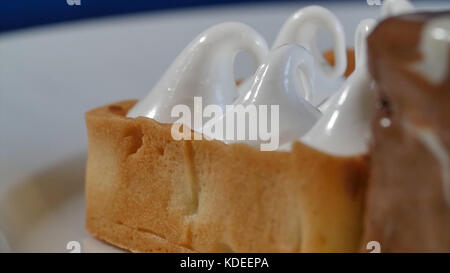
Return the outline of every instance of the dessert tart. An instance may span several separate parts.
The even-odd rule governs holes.
[[[85,117],[88,131],[89,149],[86,176],[86,228],[97,238],[133,252],[354,252],[363,250],[368,242],[379,240],[384,251],[415,250],[404,243],[401,249],[385,230],[412,223],[401,206],[424,197],[417,194],[407,198],[398,198],[398,191],[412,191],[404,188],[411,175],[395,175],[395,169],[386,162],[409,162],[425,149],[419,137],[413,138],[407,151],[392,148],[397,136],[407,134],[398,128],[394,133],[376,127],[387,110],[375,108],[380,101],[396,105],[391,127],[399,123],[400,117],[411,115],[409,130],[420,125],[444,138],[440,147],[432,142],[426,158],[436,158],[436,148],[446,146],[445,112],[436,111],[428,118],[419,118],[436,100],[425,87],[439,94],[443,106],[448,88],[448,71],[442,68],[441,85],[429,87],[425,78],[415,82],[406,66],[418,56],[417,49],[408,48],[405,55],[400,54],[402,46],[417,44],[422,22],[436,14],[389,17],[414,10],[410,2],[387,0],[380,14],[388,18],[380,23],[373,19],[362,20],[355,31],[355,53],[345,47],[343,27],[330,11],[318,6],[306,7],[293,14],[282,27],[270,50],[262,36],[250,27],[239,23],[224,23],[211,27],[199,35],[182,51],[145,99],[118,102],[89,111]],[[428,201],[413,206],[425,214],[432,210],[427,219],[436,220],[436,230],[445,234],[449,218],[443,219],[445,194],[437,198],[440,177],[435,173]],[[257,68],[253,76],[236,84],[232,68],[234,57],[241,51],[247,51],[254,57]],[[314,36],[319,28],[326,29],[334,41],[332,50],[324,54],[318,50]],[[379,42],[389,35],[395,36],[399,26],[390,27],[393,21],[412,25],[415,31],[399,43],[401,35],[385,43]],[[438,165],[437,159],[428,161],[413,172],[419,179],[414,184],[426,185],[422,179]],[[432,54],[413,69],[419,75],[439,63]],[[426,246],[432,250],[446,250],[448,231],[440,244],[435,242]],[[413,97],[405,99],[403,93],[394,91],[407,84]],[[404,109],[401,98],[421,107]],[[424,48],[436,48],[436,43],[425,43]],[[448,49],[448,43],[438,43],[438,48]],[[235,110],[239,107],[246,110],[242,116]],[[411,231],[410,235],[425,231],[418,228]],[[396,75],[398,81],[390,82],[390,75]],[[405,172],[411,165],[400,163]],[[265,117],[260,110],[271,108]],[[396,221],[395,216],[399,218],[394,226],[385,219]],[[366,41],[375,26],[375,31],[370,35],[368,51]],[[396,49],[394,56],[389,50],[390,46]],[[431,243],[426,235],[422,243]],[[257,119],[252,119],[252,113],[258,113]],[[394,157],[385,160],[390,151]],[[244,123],[244,135],[239,133]]]
[[[131,119],[124,116],[137,101],[125,101],[90,111],[86,115],[89,140],[89,152],[86,181],[86,227],[96,237],[123,248],[138,252],[182,252],[186,251],[217,252],[330,252],[355,251],[359,247],[362,225],[364,188],[367,176],[365,157],[336,157],[318,151],[296,141],[291,152],[262,151],[245,144],[228,145],[216,140],[177,141],[172,138],[170,124],[162,124],[152,119],[141,117]]]

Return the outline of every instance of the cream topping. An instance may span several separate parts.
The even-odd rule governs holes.
[[[242,51],[248,51],[254,58],[259,66],[264,60],[268,51],[268,47],[264,38],[257,32],[245,24],[237,23],[222,23],[209,28],[196,37],[177,57],[157,84],[145,98],[141,100],[128,112],[127,117],[135,117],[142,116],[154,119],[162,123],[173,123],[178,119],[171,116],[173,106],[183,104],[193,109],[194,97],[198,96],[203,98],[203,103],[220,105],[225,110],[225,105],[232,104],[238,95],[237,89],[234,78],[233,65],[235,56]]]
[[[218,105],[221,115],[209,120],[204,127],[202,122],[190,127],[210,137],[222,140],[227,143],[244,142],[251,145],[264,143],[264,139],[259,136],[248,140],[230,139],[224,135],[219,136],[211,128],[225,123],[230,114],[226,106],[279,106],[279,150],[288,150],[295,139],[325,152],[338,155],[351,155],[367,153],[367,143],[370,136],[369,121],[373,112],[374,91],[370,88],[372,81],[367,70],[366,38],[375,24],[375,19],[365,19],[358,25],[355,35],[355,48],[356,68],[347,80],[343,81],[342,76],[346,66],[346,51],[342,26],[339,21],[329,10],[316,6],[311,6],[299,10],[284,23],[270,53],[264,39],[256,31],[245,25],[237,23],[224,23],[209,28],[194,39],[175,60],[159,82],[148,95],[129,111],[128,117],[145,116],[164,123],[174,123],[178,119],[172,116],[172,108],[177,105],[185,105],[189,109],[193,109],[195,117],[194,97],[201,97],[204,105]],[[425,33],[424,44],[425,65],[427,72],[438,57],[442,63],[449,58],[443,58],[443,43],[448,37],[448,20],[432,23]],[[242,50],[248,50],[258,62],[258,68],[254,75],[237,88],[234,82],[233,63],[235,55]],[[325,61],[316,44],[316,33],[318,28],[323,28],[331,34],[334,40],[333,49],[337,62],[333,68]],[[381,16],[388,16],[410,11],[414,7],[406,0],[388,0],[383,7]],[[444,73],[438,64],[436,78]],[[436,38],[436,28],[441,35]],[[342,85],[336,92],[332,89]]]
[[[372,80],[367,70],[367,37],[376,24],[375,19],[366,19],[361,21],[356,30],[355,35],[355,70],[349,77],[340,91],[318,106],[324,115],[311,130],[300,141],[310,146],[327,153],[337,155],[344,156],[360,154],[366,154],[368,151],[368,142],[371,136],[370,123],[374,110],[374,93],[371,86]],[[412,11],[414,8],[410,2],[406,0],[388,0],[384,2],[381,11],[381,16],[384,17],[396,15]]]
[[[442,16],[428,22],[427,22],[422,32],[422,37],[420,45],[420,49],[422,54],[422,60],[414,65],[413,68],[414,69],[423,75],[433,84],[439,84],[445,80],[449,73],[448,69],[449,63],[448,65],[450,46],[450,16]]]
[[[393,16],[412,12],[415,10],[414,6],[407,0],[385,0],[381,9],[381,16],[384,17]]]
[[[375,24],[375,20],[371,19],[362,20],[358,26],[355,35],[355,52],[356,62],[355,71],[349,76],[344,87],[337,93],[330,98],[321,108],[323,111],[324,115],[306,135],[300,139],[302,142],[312,147],[330,154],[345,156],[345,155],[364,154],[368,152],[367,144],[371,134],[369,124],[374,111],[373,107],[374,103],[374,93],[371,87],[371,78],[366,67],[366,38]]]
[[[281,145],[300,137],[310,130],[321,116],[320,111],[305,99],[301,94],[305,93],[304,89],[313,89],[311,80],[314,76],[314,63],[313,56],[303,47],[292,44],[273,49],[267,57],[265,61],[259,68],[251,80],[252,84],[247,92],[245,92],[235,101],[234,105],[245,108],[253,106],[269,106],[278,105],[279,112],[279,116],[278,120],[273,120],[270,126],[278,127],[279,141],[276,143],[272,143],[271,150],[275,150]],[[253,145],[259,146],[265,142],[263,133],[268,125],[266,120],[272,119],[259,111],[258,120],[250,120],[247,124],[249,130],[254,126],[253,130],[258,132],[255,136],[253,140],[246,140],[243,142]],[[211,126],[224,128],[228,121],[234,119],[236,114],[234,111],[228,111],[216,121],[210,125],[203,128],[203,132],[213,138],[223,140],[227,143],[241,142],[241,140],[234,138],[225,138],[219,135],[214,135],[211,131],[217,131],[210,128]],[[297,70],[301,70],[306,77],[304,81],[297,81]],[[267,145],[263,145],[263,150],[269,150]],[[237,128],[232,131],[238,132]],[[265,119],[262,124],[261,119]],[[235,128],[238,123],[234,123]],[[245,119],[244,116],[239,119]]]
[[[316,106],[333,94],[344,84],[345,79],[343,76],[347,66],[347,61],[344,30],[338,18],[331,11],[319,6],[308,6],[297,11],[288,18],[282,27],[272,47],[272,49],[285,44],[298,44],[303,46],[312,52],[317,64],[314,91],[310,94],[304,94],[306,99]],[[330,66],[323,56],[317,45],[316,37],[318,29],[324,29],[333,37],[333,51],[335,58],[335,66]],[[303,77],[300,73],[299,77]]]

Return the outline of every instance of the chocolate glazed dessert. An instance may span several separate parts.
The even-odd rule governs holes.
[[[371,163],[366,205],[364,246],[370,241],[378,241],[381,246],[381,252],[450,252],[450,72],[449,68],[450,60],[449,24],[450,12],[412,14],[389,18],[379,24],[368,38],[369,68],[375,82],[378,99],[378,109],[372,125],[373,135],[371,146]]]

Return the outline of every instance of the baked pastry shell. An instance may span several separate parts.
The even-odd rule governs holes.
[[[134,99],[100,107],[85,114],[88,135],[89,147],[86,175],[86,228],[94,236],[109,243],[134,252],[350,252],[359,250],[362,230],[363,202],[367,178],[367,158],[363,156],[339,157],[328,155],[298,142],[294,144],[291,152],[272,151],[260,151],[245,144],[228,145],[216,140],[174,140],[171,136],[171,124],[161,124],[146,117],[126,118],[126,113],[136,103]]]

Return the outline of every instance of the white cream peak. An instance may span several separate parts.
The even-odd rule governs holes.
[[[172,123],[176,121],[177,117],[172,117],[171,112],[173,106],[180,104],[186,105],[192,109],[194,96],[202,97],[205,104],[214,104],[219,105],[225,109],[225,105],[232,104],[238,95],[234,77],[233,66],[235,56],[242,51],[248,51],[254,58],[257,64],[262,63],[267,55],[268,49],[265,39],[257,32],[245,24],[231,22],[216,25],[206,30],[196,37],[177,57],[159,81],[145,98],[141,100],[128,112],[127,117],[135,117],[142,116],[154,119],[162,123]]]
[[[297,11],[288,18],[280,30],[272,48],[275,48],[285,44],[298,44],[303,46],[310,50],[315,58],[317,64],[316,69],[315,89],[311,97],[306,97],[306,99],[316,105],[318,105],[338,90],[343,84],[345,80],[344,75],[347,65],[347,60],[344,30],[339,20],[332,12],[325,8],[318,6],[308,6]],[[335,62],[333,67],[324,59],[323,54],[317,45],[317,34],[319,29],[322,29],[332,36],[333,42],[333,50]]]

